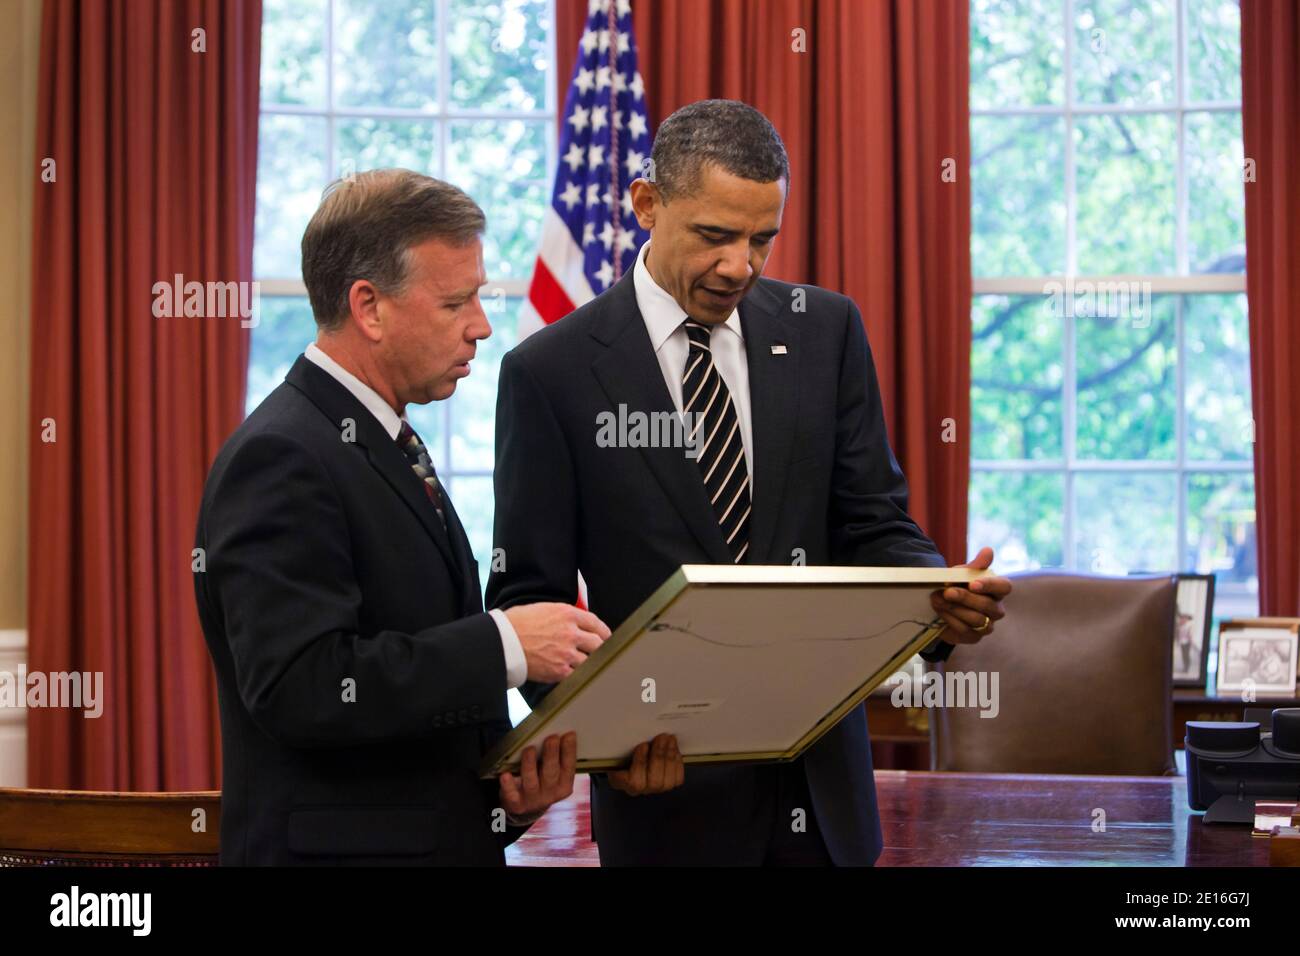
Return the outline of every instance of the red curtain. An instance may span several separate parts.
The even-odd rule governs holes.
[[[1300,364],[1300,170],[1300,8],[1295,3],[1270,0],[1241,0],[1243,137],[1245,156],[1254,163],[1254,176],[1245,183],[1245,219],[1251,364],[1255,437],[1256,511],[1261,614],[1279,616],[1300,616],[1300,447],[1296,439],[1296,420],[1300,413],[1300,394],[1295,377]]]
[[[860,306],[878,369],[891,441],[911,485],[911,513],[953,564],[966,560],[967,489],[969,474],[970,309],[971,295],[967,3],[937,0],[633,0],[633,20],[652,127],[683,104],[710,97],[740,99],[763,111],[780,131],[790,155],[792,178],[783,227],[765,274],[789,281],[811,283],[846,293]],[[588,7],[586,0],[557,0],[558,100],[563,103]]]
[[[223,440],[241,420],[250,334],[241,315],[212,317],[216,302],[205,302],[206,317],[184,317],[183,303],[173,303],[175,317],[155,317],[155,282],[251,282],[257,142],[261,0],[133,0],[130,4],[82,0],[44,0],[37,141],[33,268],[29,584],[29,672],[101,672],[103,714],[94,720],[73,709],[28,709],[29,786],[127,790],[207,789],[219,785],[219,732],[211,668],[195,612],[191,566],[195,521],[206,470]]]

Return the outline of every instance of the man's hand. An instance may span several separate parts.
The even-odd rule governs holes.
[[[571,731],[561,738],[552,734],[543,741],[541,768],[537,766],[536,748],[529,746],[522,752],[519,777],[507,771],[499,776],[499,796],[510,822],[522,825],[532,822],[539,817],[553,804],[569,797],[573,791],[577,750],[576,733]]]
[[[607,780],[613,788],[633,796],[663,793],[681,786],[684,781],[684,764],[674,735],[660,734],[651,741],[642,743],[635,748],[629,769],[607,773]]]
[[[1011,582],[1005,577],[991,577],[971,582],[967,588],[951,587],[933,592],[931,596],[932,605],[948,626],[940,638],[952,644],[975,643],[994,630],[994,623],[1006,615],[1001,602],[1012,590]],[[975,558],[963,567],[983,571],[991,566],[994,554],[993,549],[985,546]]]
[[[596,615],[569,604],[553,603],[537,603],[513,607],[504,612],[514,628],[526,657],[528,679],[537,683],[554,684],[564,679],[610,636],[611,631]]]

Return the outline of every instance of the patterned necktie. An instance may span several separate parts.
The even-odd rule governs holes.
[[[684,322],[689,344],[683,380],[683,410],[692,428],[692,446],[698,449],[697,462],[716,517],[735,563],[740,563],[747,551],[751,505],[750,482],[737,413],[728,389],[714,363],[710,345],[710,328],[689,319]]]
[[[443,508],[442,494],[440,484],[427,449],[409,423],[403,419],[396,441],[411,464],[412,469],[420,480],[445,529],[446,519]]]

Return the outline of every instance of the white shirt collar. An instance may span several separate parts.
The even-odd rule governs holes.
[[[637,304],[648,330],[654,351],[658,353],[663,345],[682,325],[687,316],[670,293],[658,285],[644,263],[650,243],[648,239],[640,249],[634,268],[633,280]],[[743,341],[743,336],[738,310],[734,310],[723,325]]]
[[[396,439],[400,431],[402,419],[390,405],[373,389],[341,366],[314,343],[310,343],[304,351],[305,358],[315,364],[345,387],[377,420],[391,438]]]

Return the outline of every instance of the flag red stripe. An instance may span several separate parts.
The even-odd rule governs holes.
[[[550,324],[574,311],[575,306],[547,267],[540,255],[535,264],[535,269],[529,288],[528,299],[545,323]]]

